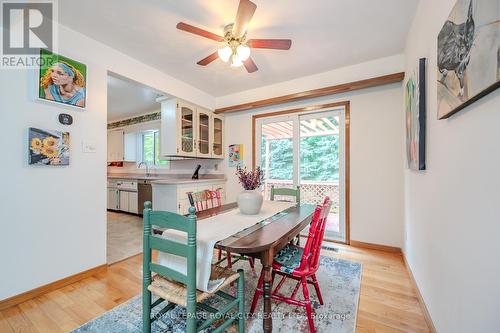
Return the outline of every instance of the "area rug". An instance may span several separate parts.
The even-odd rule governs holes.
[[[322,256],[317,274],[325,305],[319,305],[314,289],[311,284],[309,291],[311,296],[313,309],[315,316],[314,321],[317,332],[351,333],[355,332],[362,268],[361,264],[345,260]],[[134,298],[76,329],[72,333],[142,333],[142,315],[141,294]],[[282,303],[273,302],[273,332],[309,332],[305,309]],[[158,320],[152,326],[152,333],[178,333],[185,332],[184,308],[176,307]],[[257,281],[250,270],[247,262],[238,262],[233,268],[245,268],[245,281],[246,309],[249,310]],[[262,319],[259,315],[262,310],[262,301],[260,301],[255,316],[250,318],[246,322],[246,332],[262,332]],[[289,296],[294,286],[291,281],[287,281],[280,292]],[[257,271],[260,272],[260,266],[256,265]],[[202,332],[212,332],[211,328]],[[231,292],[230,288],[227,292]]]

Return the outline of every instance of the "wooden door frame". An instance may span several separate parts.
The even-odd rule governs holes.
[[[284,110],[266,113],[258,114],[252,116],[252,168],[255,169],[256,165],[256,120],[260,118],[264,118],[283,115],[287,115],[296,113],[316,111],[333,108],[344,107],[344,143],[345,147],[344,158],[344,164],[345,208],[345,242],[328,239],[331,241],[337,242],[349,245],[350,243],[350,101],[342,101],[338,102],[314,105],[298,108]]]

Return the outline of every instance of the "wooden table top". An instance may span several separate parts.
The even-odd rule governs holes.
[[[254,225],[218,242],[215,246],[227,251],[243,254],[257,253],[278,245],[287,243],[291,240],[310,223],[316,206],[311,204],[303,204],[291,207],[267,219],[258,222]],[[221,206],[205,210],[197,213],[197,219],[200,220],[237,208],[237,203],[230,203]]]

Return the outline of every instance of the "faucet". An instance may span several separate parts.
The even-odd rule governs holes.
[[[146,177],[150,177],[149,165],[146,162],[142,161],[144,162],[140,162],[138,166],[139,170],[143,164],[144,166],[145,164],[146,172]]]

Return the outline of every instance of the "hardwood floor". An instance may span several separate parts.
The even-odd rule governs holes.
[[[0,311],[0,333],[18,332],[52,333],[70,331],[140,293],[141,289],[141,254],[112,265],[104,272],[7,309]],[[323,254],[363,263],[363,271],[356,333],[374,332],[429,332],[421,307],[402,258],[401,254],[384,252],[377,250],[358,248],[336,244],[332,246],[339,248],[339,252],[323,250]]]

